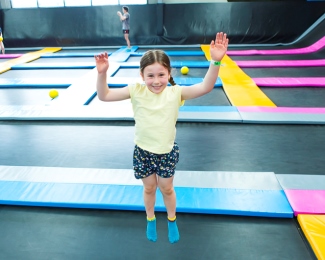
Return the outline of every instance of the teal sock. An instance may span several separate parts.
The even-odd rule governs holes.
[[[176,220],[173,221],[169,221],[168,219],[168,234],[169,242],[171,243],[175,243],[179,241],[180,237],[178,229],[176,222]]]
[[[156,242],[157,240],[156,223],[156,219],[152,220],[147,220],[147,229],[146,234],[149,241]]]

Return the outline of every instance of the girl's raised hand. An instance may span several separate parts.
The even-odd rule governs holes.
[[[229,39],[227,38],[227,34],[222,32],[218,32],[216,35],[216,36],[215,40],[212,40],[210,46],[210,51],[211,59],[215,61],[221,61],[224,56],[226,53],[228,46]]]
[[[106,73],[109,67],[108,56],[107,52],[103,52],[105,53],[101,53],[97,55],[95,55],[95,57],[96,65],[98,73]]]

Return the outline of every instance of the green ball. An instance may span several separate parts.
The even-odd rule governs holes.
[[[52,99],[56,98],[59,94],[59,92],[55,89],[53,89],[49,91],[49,95]]]
[[[189,71],[189,68],[185,66],[184,65],[181,69],[181,73],[184,75],[187,75]]]

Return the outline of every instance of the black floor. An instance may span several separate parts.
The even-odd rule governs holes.
[[[308,174],[325,175],[323,167],[325,153],[324,147],[325,139],[325,125],[270,125],[211,123],[177,123],[177,139],[180,146],[180,161],[177,169],[189,171],[239,171],[262,172],[273,172],[277,174]],[[42,166],[61,167],[94,168],[130,169],[132,165],[133,141],[134,129],[133,122],[110,122],[90,121],[86,122],[26,121],[2,121],[0,125],[0,140],[1,146],[0,165]]]
[[[316,259],[308,245],[302,237],[294,219],[281,219],[191,214],[178,214],[178,223],[181,239],[177,244],[169,244],[167,236],[167,222],[165,213],[157,213],[157,223],[158,241],[155,243],[147,241],[145,233],[146,225],[145,213],[137,212],[50,208],[15,207],[1,206],[0,211],[0,259],[20,259],[29,260],[58,259],[62,260],[69,259],[133,259],[137,260],[148,259],[162,260],[169,259],[204,259],[208,260],[251,259],[288,259],[303,260]]]

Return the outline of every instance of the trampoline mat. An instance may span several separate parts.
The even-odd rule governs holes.
[[[312,252],[300,234],[294,219],[282,219],[214,215],[178,214],[178,223],[181,239],[175,246],[168,242],[166,213],[156,213],[158,240],[155,244],[147,241],[145,233],[146,225],[145,212],[53,208],[19,207],[1,206],[0,223],[1,235],[0,251],[4,259],[50,259],[66,257],[78,259],[106,259],[108,255],[110,259],[175,259],[176,254],[179,259],[293,259],[300,260],[315,259]],[[66,249],[63,254],[62,248]]]

